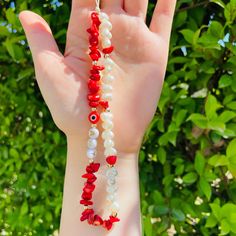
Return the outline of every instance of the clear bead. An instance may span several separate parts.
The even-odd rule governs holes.
[[[103,93],[101,97],[103,100],[108,101],[112,101],[113,95],[112,97],[112,93]]]
[[[106,37],[107,38],[104,37],[102,41],[102,46],[103,48],[107,48],[111,47],[112,43],[111,45],[111,40],[110,39]]]
[[[112,167],[106,170],[106,176],[109,178],[113,178],[118,175],[118,173],[115,167]]]
[[[102,124],[102,126],[105,130],[109,130],[113,128],[113,126],[114,126],[112,121],[110,120],[104,120]]]
[[[102,22],[106,20],[106,21],[109,20],[109,17],[106,13],[102,12],[99,14],[99,18],[103,21]]]
[[[110,185],[112,186],[107,186],[106,191],[109,193],[116,193],[118,189],[117,185]]]
[[[112,75],[108,74],[106,74],[102,79],[104,83],[109,84],[111,84],[115,79],[116,78]]]
[[[103,20],[100,26],[100,28],[101,30],[106,29],[110,30],[111,31],[112,30],[112,26],[111,22],[107,20]]]
[[[110,31],[108,30],[110,29],[105,28],[100,31],[102,37],[105,38],[111,39],[112,37],[112,35]]]
[[[107,184],[110,186],[112,186],[116,184],[116,182],[115,178],[108,178],[107,180]]]
[[[118,202],[117,201],[113,201],[113,202],[110,207],[111,209],[111,211],[116,212],[118,212],[120,210],[120,206]]]
[[[102,83],[101,85],[101,89],[102,93],[111,92],[113,91],[113,87],[111,85]]]
[[[113,118],[113,114],[110,112],[102,112],[100,116],[102,121],[111,121]]]

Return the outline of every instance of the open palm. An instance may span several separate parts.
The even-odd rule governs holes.
[[[176,0],[159,0],[154,13],[150,28],[146,27],[145,20],[148,0],[124,0],[107,0],[102,2],[102,10],[108,14],[113,25],[112,32],[113,36],[112,41],[115,49],[111,56],[116,64],[113,72],[116,79],[113,85],[113,99],[110,106],[114,116],[114,128],[116,148],[121,152],[137,152],[140,147],[143,135],[155,112],[158,99],[160,95],[167,62],[169,40],[172,21]],[[87,102],[87,95],[88,91],[87,84],[91,61],[88,56],[88,34],[86,30],[90,25],[90,15],[95,6],[95,0],[73,0],[72,5],[72,12],[67,34],[67,43],[64,55],[60,53],[47,23],[40,16],[26,10],[20,14],[20,19],[24,28],[33,56],[37,81],[43,96],[49,108],[56,125],[67,135],[78,135],[81,139],[86,140],[89,127],[89,123],[87,119],[90,109]]]

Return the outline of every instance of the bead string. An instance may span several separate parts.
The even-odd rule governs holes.
[[[96,12],[91,13],[92,26],[86,31],[90,34],[89,41],[90,45],[89,48],[90,50],[89,55],[92,60],[92,67],[90,71],[90,77],[88,84],[89,93],[87,97],[89,105],[91,108],[88,118],[91,124],[91,128],[89,130],[89,134],[87,156],[89,159],[89,165],[86,166],[86,173],[81,177],[87,179],[84,185],[83,191],[80,202],[85,208],[81,216],[80,220],[83,221],[87,220],[89,224],[96,226],[100,225],[109,230],[111,229],[114,223],[121,220],[116,216],[119,209],[119,205],[116,200],[117,194],[117,187],[115,178],[118,173],[114,166],[117,160],[117,152],[115,148],[113,139],[114,135],[112,131],[113,125],[112,118],[113,116],[109,107],[109,103],[112,99],[112,88],[111,83],[114,79],[111,73],[114,63],[109,56],[112,52],[114,48],[113,47],[110,40],[112,36],[110,30],[113,28],[106,13],[100,13],[100,0],[96,0],[97,7],[96,8]],[[95,189],[95,182],[97,178],[94,174],[100,169],[100,163],[95,163],[94,160],[97,154],[96,147],[97,149],[97,139],[99,136],[99,130],[97,129],[97,125],[100,119],[102,120],[102,126],[104,130],[102,134],[105,149],[104,153],[108,167],[106,171],[107,181],[107,194],[108,192],[107,200],[109,200],[111,213],[108,220],[104,220],[97,214],[95,214],[93,209],[92,194]],[[104,66],[99,66],[98,62],[101,57],[103,52],[104,58]],[[102,53],[100,52],[98,47],[99,43],[99,35],[101,35],[102,48]],[[97,109],[98,105],[102,107],[104,111],[99,115]],[[100,82],[102,78],[102,84]]]

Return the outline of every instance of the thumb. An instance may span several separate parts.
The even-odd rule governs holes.
[[[60,57],[62,56],[55,41],[50,28],[46,21],[40,16],[30,11],[22,11],[19,16],[20,21],[24,29],[32,54],[34,62],[37,66],[37,64],[45,63],[45,60],[48,54],[53,54]]]

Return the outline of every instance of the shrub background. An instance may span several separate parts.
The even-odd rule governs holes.
[[[210,1],[196,0],[178,0],[171,41],[170,55],[165,84],[155,117],[146,133],[140,155],[140,176],[141,198],[144,232],[145,236],[168,235],[200,235],[236,235],[236,154],[236,23],[236,0],[214,0]],[[62,51],[64,50],[67,26],[70,12],[70,0],[46,1],[18,0],[14,1],[2,0],[0,4],[0,235],[38,235],[42,236],[55,235],[59,226],[66,152],[65,137],[55,126],[41,96],[35,80],[32,60],[23,31],[18,19],[18,14],[21,10],[30,9],[40,14],[50,23],[56,39]],[[154,1],[149,2],[148,23],[153,10]]]

